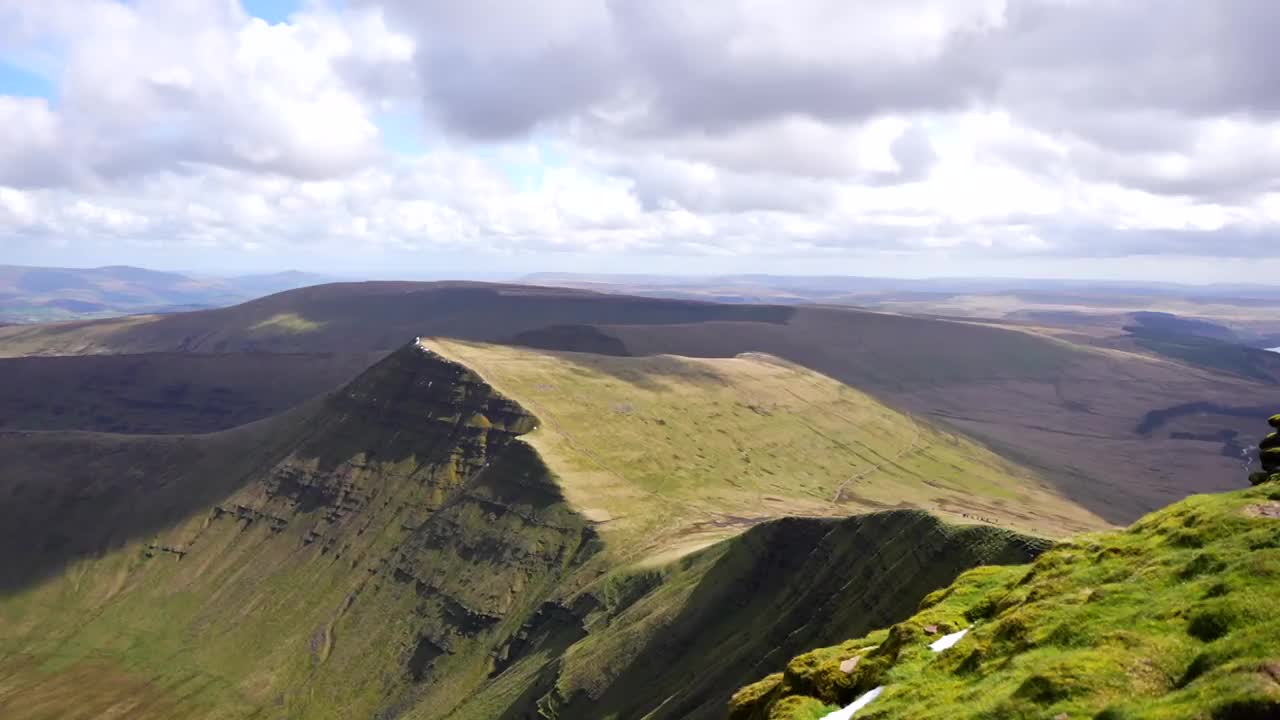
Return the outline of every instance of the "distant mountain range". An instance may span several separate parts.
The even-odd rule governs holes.
[[[741,302],[769,301],[795,303],[868,301],[882,296],[999,294],[1042,295],[1051,293],[1066,294],[1076,298],[1101,297],[1156,297],[1171,296],[1196,299],[1280,299],[1280,286],[1242,283],[1215,283],[1199,285],[1152,281],[961,277],[949,278],[906,278],[828,275],[801,276],[797,275],[741,274],[697,276],[611,273],[538,272],[523,276],[517,282],[537,285],[582,288],[621,293],[665,297],[691,297]]]
[[[0,266],[0,323],[24,323],[108,317],[128,314],[157,313],[224,307],[278,292],[330,281],[324,276],[293,271],[270,274],[223,277],[193,276],[126,266],[115,266],[85,269],[17,266]]]

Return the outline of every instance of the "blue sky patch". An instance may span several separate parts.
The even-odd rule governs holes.
[[[52,98],[55,93],[54,83],[47,78],[17,65],[0,60],[0,94],[14,96],[37,97]]]
[[[242,0],[242,4],[247,13],[272,24],[287,22],[290,15],[300,10],[303,5],[302,0]]]
[[[383,145],[390,152],[401,155],[418,155],[424,153],[426,149],[421,124],[413,111],[399,111],[378,116],[374,121],[381,133]]]

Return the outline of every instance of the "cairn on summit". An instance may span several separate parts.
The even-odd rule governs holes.
[[[1268,422],[1273,429],[1259,444],[1259,454],[1262,470],[1250,474],[1249,479],[1252,485],[1257,485],[1267,482],[1280,482],[1280,413],[1269,417]]]

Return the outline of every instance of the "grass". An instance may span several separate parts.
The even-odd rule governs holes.
[[[0,433],[9,472],[0,479],[0,717],[127,717],[131,720],[270,717],[331,718],[387,716],[460,720],[527,716],[540,708],[562,707],[561,718],[713,718],[756,667],[905,616],[922,596],[977,563],[1026,561],[1041,547],[996,527],[950,527],[918,510],[759,522],[726,474],[709,483],[657,485],[698,506],[691,514],[642,494],[630,510],[638,523],[616,535],[582,516],[562,493],[564,484],[530,445],[511,436],[531,430],[535,419],[461,367],[404,347],[334,395],[256,424],[209,436],[123,436],[62,432]],[[746,381],[716,374],[717,363],[680,365],[631,382],[557,358],[555,371],[595,382],[646,386],[649,400],[693,396],[676,425],[680,452],[697,452],[699,423],[718,453],[731,446],[712,422]],[[679,546],[660,539],[667,526],[692,531],[721,502],[749,522],[701,531],[741,534],[673,561],[657,562],[647,550]],[[794,372],[770,360],[732,360],[767,389],[767,372]],[[590,436],[611,457],[628,457],[601,435]],[[659,540],[647,545],[634,528],[656,527]],[[623,513],[622,499],[606,495],[604,508]],[[653,434],[614,436],[652,444]],[[822,384],[811,403],[839,389]],[[758,413],[738,408],[743,424]],[[665,481],[655,470],[645,482]]]
[[[308,319],[296,313],[278,313],[248,327],[251,333],[274,334],[297,334],[313,332],[323,327],[325,323]]]
[[[1049,536],[1105,526],[1101,520],[1053,492],[1032,473],[974,442],[893,410],[869,395],[794,364],[761,353],[714,359],[665,356],[633,358],[547,351],[432,338],[423,344],[475,370],[488,382],[533,412],[543,425],[526,437],[556,472],[570,502],[598,525],[607,541],[660,564],[767,519],[784,516],[835,516],[891,508],[920,507],[950,519],[993,524]]]
[[[389,359],[334,398],[254,426],[202,438],[40,434],[3,436],[9,459],[24,457],[33,470],[0,478],[7,514],[22,521],[0,528],[7,552],[30,563],[47,560],[40,573],[4,564],[0,615],[0,717],[245,718],[268,712],[308,718],[366,717],[409,694],[422,693],[404,670],[415,644],[428,635],[449,646],[447,682],[433,683],[427,702],[452,703],[486,676],[494,645],[517,630],[580,542],[584,522],[568,511],[551,486],[537,487],[540,464],[520,465],[534,455],[505,453],[491,466],[508,484],[497,488],[479,472],[506,422],[523,423],[526,417],[457,376],[463,371],[420,361],[421,352],[407,351]],[[59,535],[71,536],[81,551],[55,557]],[[80,454],[62,461],[42,457],[64,442]],[[466,629],[471,615],[497,623],[483,633]],[[39,467],[52,462],[66,477],[42,477]],[[32,480],[44,486],[38,495],[21,487]],[[135,695],[140,705],[119,704]]]
[[[964,574],[950,587],[926,598],[913,618],[865,636],[795,657],[785,671],[740,690],[731,705],[733,718],[807,719],[794,697],[844,706],[872,686],[888,687],[858,718],[1071,718],[1171,720],[1197,718],[1223,720],[1275,717],[1280,711],[1280,620],[1273,611],[1280,585],[1280,485],[1269,483],[1247,491],[1193,497],[1146,517],[1126,531],[1080,536],[1042,555],[1031,566],[983,567]],[[936,655],[925,647],[932,637],[972,625],[974,629],[953,648]],[[852,672],[841,672],[841,662],[860,657]]]

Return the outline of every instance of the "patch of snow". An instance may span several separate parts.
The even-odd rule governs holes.
[[[936,653],[946,650],[952,647],[956,644],[969,632],[969,627],[959,631],[945,635],[929,645],[929,649]]]
[[[1273,348],[1268,348],[1266,349],[1272,352],[1279,353],[1280,353],[1280,347],[1275,347]]]
[[[852,703],[844,708],[828,714],[824,716],[821,720],[849,720],[860,710],[864,708],[877,698],[885,690],[884,686],[879,686],[863,694]]]

